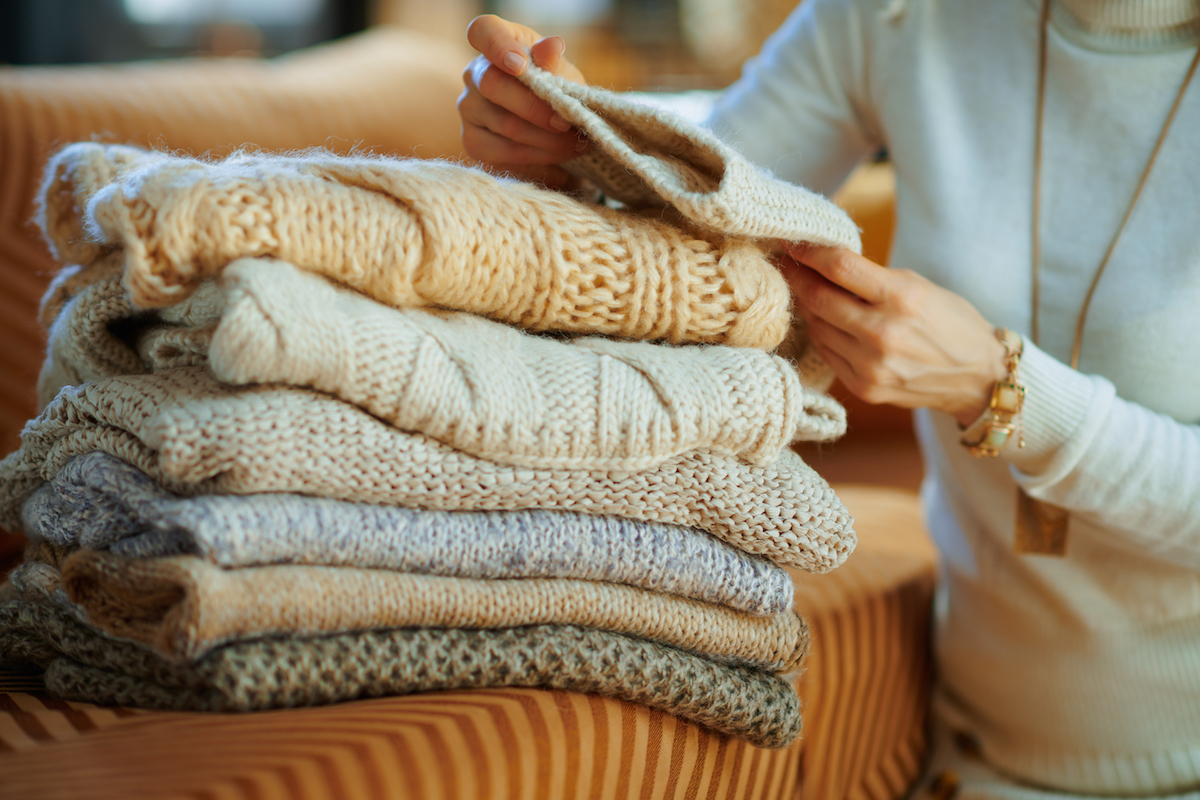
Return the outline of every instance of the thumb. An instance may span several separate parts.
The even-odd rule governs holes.
[[[534,63],[543,69],[557,75],[561,75],[567,62],[563,55],[565,51],[565,42],[560,36],[549,36],[539,40],[532,45],[530,52]]]
[[[553,74],[561,76],[577,83],[585,83],[583,77],[577,67],[565,58],[565,42],[560,36],[550,36],[539,40],[531,46],[530,51],[534,64]]]

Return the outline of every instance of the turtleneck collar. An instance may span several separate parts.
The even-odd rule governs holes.
[[[1194,46],[1200,41],[1200,0],[1052,0],[1051,17],[1053,24],[1063,35],[1084,47],[1111,52],[1158,52]]]

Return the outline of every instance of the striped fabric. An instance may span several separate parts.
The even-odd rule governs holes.
[[[462,153],[454,102],[461,89],[461,71],[470,54],[454,46],[397,30],[377,29],[355,38],[269,61],[212,60],[87,67],[0,68],[0,278],[0,417],[0,453],[16,449],[19,427],[35,413],[34,389],[45,338],[34,319],[38,302],[56,266],[32,224],[33,198],[48,154],[65,143],[92,138],[195,153],[224,154],[244,145],[270,150],[324,146],[343,153],[353,148],[401,156],[456,157]]]
[[[0,757],[0,795],[32,799],[45,797],[146,798],[183,795],[234,798],[509,798],[784,798],[794,794],[797,766],[794,750],[763,750],[680,722],[670,715],[623,702],[564,692],[529,690],[486,690],[383,699],[289,712],[267,712],[249,717],[138,714],[82,737],[78,730],[108,711],[41,708],[36,696],[7,694],[6,701],[25,706],[18,714],[29,731],[57,722],[51,745]]]
[[[924,532],[919,503],[914,495],[895,489],[841,486],[834,488],[855,517],[860,544],[846,565],[826,575],[812,576],[793,571],[796,586],[796,609],[810,621],[811,651],[798,688],[804,701],[803,798],[854,798],[858,800],[882,800],[903,795],[922,767],[927,747],[925,726],[933,671],[929,649],[932,600],[936,579],[937,550]]]
[[[928,621],[936,573],[936,554],[923,531],[916,497],[900,491],[839,486],[838,492],[858,521],[859,547],[843,567],[823,576],[795,572],[797,608],[810,622],[813,644],[806,671],[796,684],[805,706],[803,738],[787,749],[767,750],[718,735],[664,713],[616,700],[560,691],[512,689],[438,693],[362,701],[324,707],[239,715],[156,713],[50,700],[27,674],[0,671],[0,798],[97,797],[343,798],[349,800],[384,798],[648,798],[883,800],[900,797],[918,775],[925,751],[924,726],[929,684]]]

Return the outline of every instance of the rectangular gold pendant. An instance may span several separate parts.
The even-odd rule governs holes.
[[[1018,487],[1015,540],[1015,552],[1022,554],[1031,554],[1061,556],[1066,555],[1068,534],[1069,511],[1033,498]]]

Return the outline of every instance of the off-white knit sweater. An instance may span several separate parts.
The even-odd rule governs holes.
[[[204,284],[184,302],[149,315],[130,306],[117,271],[85,288],[65,306],[50,330],[49,359],[38,383],[46,402],[63,386],[103,377],[205,363],[222,382],[237,384],[280,383],[314,388],[344,399],[405,430],[423,433],[481,458],[514,465],[595,469],[646,470],[688,450],[703,449],[764,465],[792,440],[831,440],[845,432],[844,409],[828,395],[804,388],[793,364],[757,349],[706,345],[672,346],[590,337],[563,340],[531,334],[472,314],[386,306],[289,264],[267,259],[243,259],[227,266],[216,285]],[[149,326],[136,337],[141,358],[112,329],[140,323]]]
[[[1027,341],[1021,375],[1029,391],[1024,414],[1026,449],[1009,448],[999,460],[973,460],[959,444],[955,421],[941,413],[917,415],[929,472],[924,491],[929,525],[942,550],[946,577],[937,626],[938,669],[949,722],[979,736],[986,761],[1017,780],[1079,793],[1138,794],[1178,792],[1200,788],[1200,379],[1194,351],[1200,328],[1200,246],[1194,211],[1200,191],[1200,79],[1192,84],[1143,196],[1091,303],[1079,371],[1067,368],[1075,322],[1088,284],[1127,205],[1199,40],[1195,3],[1055,0],[1049,38],[1043,187],[1040,347]],[[1029,333],[1031,191],[1036,99],[1038,1],[1032,0],[806,0],[718,108],[714,124],[752,158],[803,184],[830,192],[861,157],[886,144],[896,169],[898,226],[891,259],[967,297],[991,323]],[[1070,552],[1064,559],[1014,555],[1012,547],[1016,485],[1071,511]],[[967,783],[959,797],[1016,797],[1018,791],[994,776],[992,784]]]

